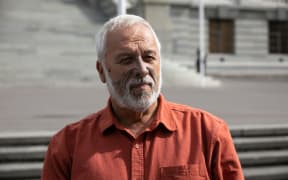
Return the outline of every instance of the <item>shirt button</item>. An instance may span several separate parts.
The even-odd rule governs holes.
[[[138,149],[139,148],[139,144],[135,144],[135,148]]]

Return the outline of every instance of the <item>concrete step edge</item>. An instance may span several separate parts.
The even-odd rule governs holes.
[[[245,168],[243,169],[244,175],[246,180],[281,180],[287,179],[288,175],[288,165],[281,165],[279,166],[265,166],[253,167]]]
[[[18,145],[37,144],[48,144],[50,140],[50,138],[56,133],[52,131],[36,131],[34,132],[10,132],[0,133],[0,146]]]
[[[40,146],[23,146],[5,147],[0,147],[0,162],[23,161],[21,162],[30,161],[43,161],[45,154],[47,150],[47,146],[46,145],[42,145]]]
[[[254,151],[242,152],[238,153],[239,159],[240,157],[241,164],[243,167],[248,166],[270,165],[288,164],[288,149],[284,149],[286,150],[278,150]]]
[[[23,178],[39,178],[41,174],[41,171],[43,164],[42,162],[31,162],[27,163],[12,163],[0,164],[0,179]]]
[[[230,131],[232,136],[235,137],[246,137],[265,136],[273,136],[288,135],[288,124],[282,124],[280,125],[254,125],[230,126]]]
[[[288,149],[288,136],[273,136],[269,137],[255,137],[233,138],[234,144],[238,152],[250,150],[256,150],[280,149]]]

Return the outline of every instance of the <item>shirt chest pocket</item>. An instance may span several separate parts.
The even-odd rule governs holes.
[[[206,180],[207,178],[205,169],[198,164],[188,164],[186,165],[176,166],[162,167],[160,168],[160,172],[161,180],[202,180]]]

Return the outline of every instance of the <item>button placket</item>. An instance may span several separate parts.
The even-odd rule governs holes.
[[[131,152],[131,179],[134,180],[144,180],[144,149],[143,142],[140,140],[136,140],[134,144],[133,145]]]

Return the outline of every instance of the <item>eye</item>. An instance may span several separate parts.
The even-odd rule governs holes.
[[[122,56],[124,57],[120,57],[118,62],[120,63],[118,64],[128,65],[126,64],[131,64],[133,61],[133,57],[131,56]]]
[[[144,57],[144,61],[149,62],[154,61],[156,59],[155,56],[151,55],[145,55]]]

